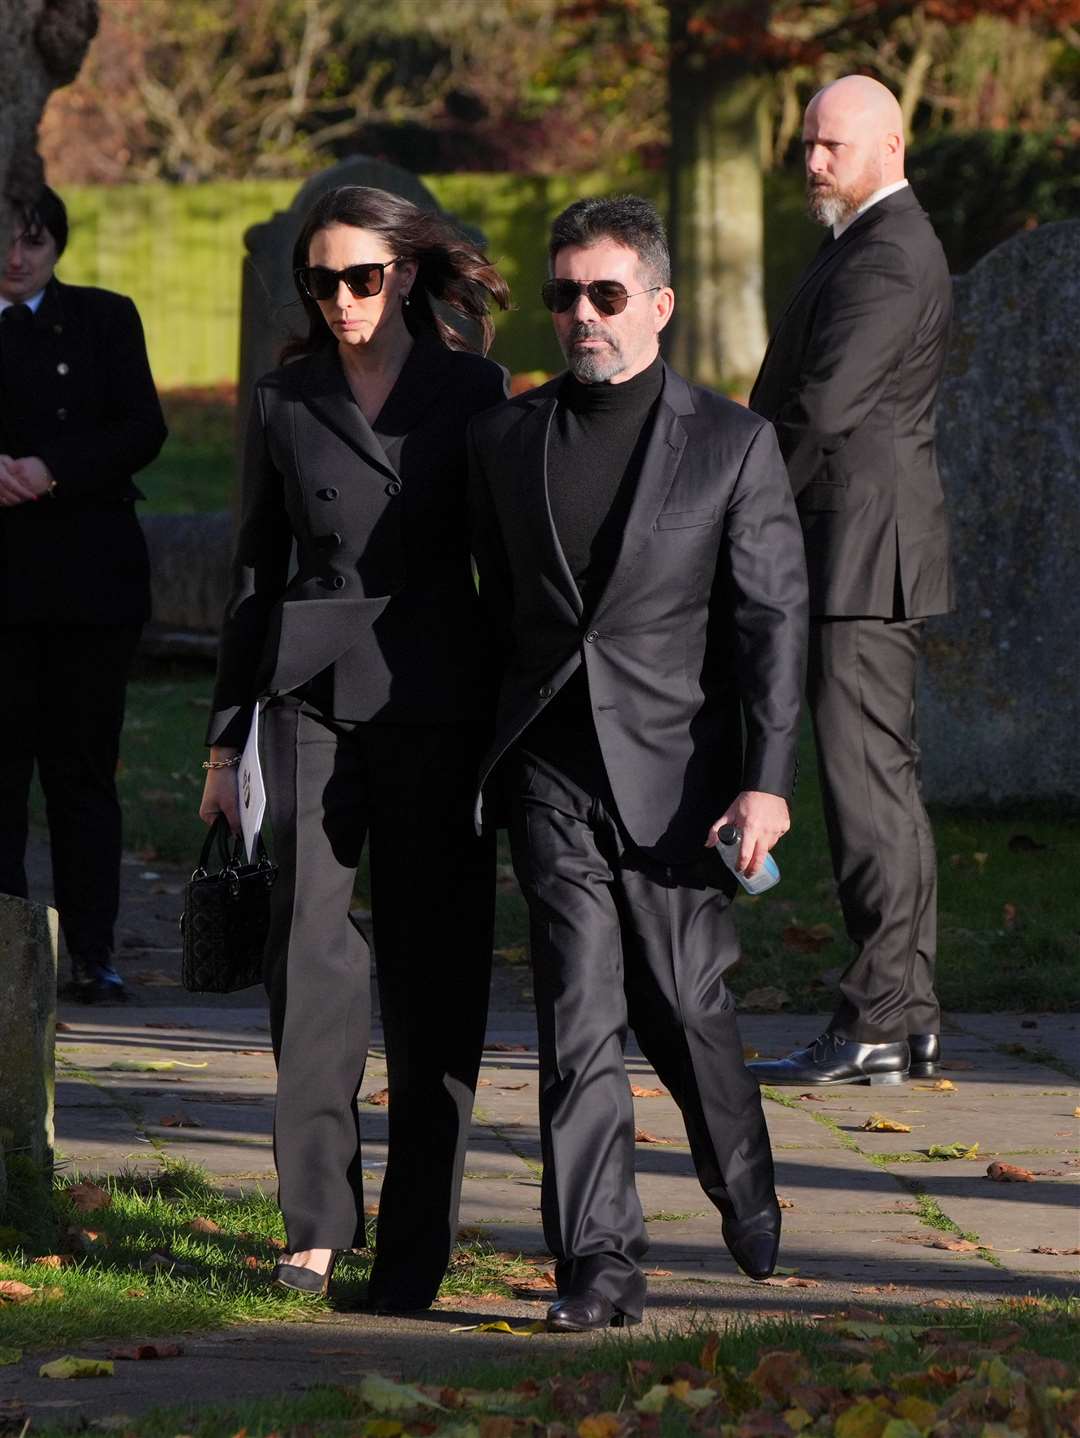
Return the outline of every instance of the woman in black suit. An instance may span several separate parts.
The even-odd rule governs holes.
[[[374,945],[389,1076],[389,1159],[381,1194],[369,1305],[389,1311],[426,1308],[435,1296],[451,1252],[468,1126],[483,1043],[492,947],[494,851],[472,828],[471,797],[480,752],[489,729],[495,676],[472,577],[465,508],[465,428],[470,416],[505,397],[503,369],[469,349],[446,315],[490,343],[489,301],[509,302],[500,274],[444,219],[381,190],[345,186],[319,199],[296,241],[293,267],[310,330],[290,361],[258,381],[249,425],[233,585],[221,636],[202,819],[238,821],[235,758],[245,739],[256,701],[264,698],[261,741],[278,875],[265,968],[278,1079],[274,1149],[289,1250],[274,1274],[280,1284],[307,1292],[326,1292],[336,1252],[364,1244],[364,1211],[356,1099],[370,1038],[369,950],[349,915],[355,872],[366,840],[370,845]]]
[[[113,965],[113,939],[119,899],[121,816],[115,780],[128,674],[150,605],[149,562],[134,504],[143,497],[131,477],[156,457],[167,435],[138,314],[130,298],[101,289],[63,284],[53,273],[65,249],[69,224],[61,196],[45,186],[34,204],[16,217],[15,232],[0,273],[0,670],[5,685],[0,710],[0,892],[25,898],[29,792],[35,763],[46,799],[55,899],[71,963],[73,996],[88,1004],[122,1002],[125,988]]]

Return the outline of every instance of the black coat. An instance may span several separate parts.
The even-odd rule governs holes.
[[[53,278],[30,324],[18,330],[17,349],[5,325],[3,366],[0,370],[0,454],[41,457],[58,483],[53,497],[0,509],[0,624],[126,624],[144,622],[150,611],[149,567],[145,542],[134,509],[140,494],[131,476],[157,457],[167,433],[151,374],[139,316],[131,299],[105,290],[65,285]]]
[[[775,424],[804,529],[812,615],[917,619],[949,610],[952,601],[947,525],[934,445],[934,405],[945,361],[951,306],[951,283],[943,249],[909,186],[874,204],[837,239],[826,242],[804,274],[774,332],[749,401],[752,408]]]
[[[349,390],[335,347],[320,350],[272,372],[258,381],[249,424],[232,590],[223,622],[209,744],[243,745],[256,698],[287,693],[331,669],[329,700],[335,718],[401,723],[456,723],[476,718],[488,710],[494,671],[471,568],[466,509],[465,428],[471,416],[505,397],[505,371],[478,355],[450,351],[433,337],[417,339],[377,422],[387,446],[380,443]]]
[[[483,766],[484,777],[571,675],[584,664],[596,733],[621,820],[634,842],[676,863],[700,856],[710,826],[742,788],[789,796],[793,785],[807,632],[805,565],[795,507],[772,429],[754,414],[667,369],[615,567],[587,622],[553,527],[547,497],[545,453],[559,379],[480,416],[469,429],[474,538],[482,598],[499,630],[505,665],[493,744]]]

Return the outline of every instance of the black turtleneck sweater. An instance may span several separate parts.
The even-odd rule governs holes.
[[[568,374],[562,383],[548,441],[547,466],[548,493],[554,527],[588,617],[614,565],[627,514],[634,495],[647,436],[645,424],[663,386],[663,367],[659,355],[647,369],[623,383],[584,384]]]
[[[615,566],[628,512],[634,497],[650,429],[648,421],[663,387],[663,366],[659,355],[647,369],[623,383],[583,384],[568,374],[563,380],[548,438],[547,467],[548,496],[555,531],[582,600],[587,621]],[[554,762],[572,775],[595,744],[585,670],[582,666],[530,726],[522,742],[526,749]]]

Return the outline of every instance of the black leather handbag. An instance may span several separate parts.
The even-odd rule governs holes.
[[[278,873],[259,836],[254,863],[245,863],[243,839],[237,835],[230,852],[228,823],[220,814],[208,833],[196,868],[186,886],[184,911],[181,916],[182,952],[181,982],[191,992],[227,993],[263,983],[263,954],[270,922],[270,893]],[[211,852],[216,843],[219,871],[210,872]]]

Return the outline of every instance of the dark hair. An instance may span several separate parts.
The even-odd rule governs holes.
[[[633,195],[579,199],[563,211],[552,224],[549,246],[549,260],[553,269],[557,252],[567,246],[589,246],[603,239],[611,239],[635,252],[643,269],[660,285],[669,286],[671,281],[670,255],[664,226],[656,209],[647,199]]]
[[[66,208],[60,196],[48,186],[44,186],[36,200],[21,210],[19,217],[24,232],[36,241],[44,230],[49,232],[56,244],[58,257],[64,252],[68,239],[69,227]]]
[[[501,275],[478,247],[467,239],[444,215],[422,209],[402,197],[380,189],[360,186],[341,186],[324,194],[313,206],[298,235],[293,252],[293,271],[307,266],[311,240],[317,232],[335,223],[378,232],[395,256],[417,262],[417,274],[403,318],[412,334],[431,332],[449,349],[472,349],[477,346],[445,319],[431,303],[435,300],[465,322],[466,332],[480,330],[480,349],[486,354],[495,335],[488,304],[492,299],[503,309],[509,308],[509,289]],[[282,352],[282,361],[336,342],[316,302],[300,292],[300,298],[309,321],[308,335],[288,341]]]

